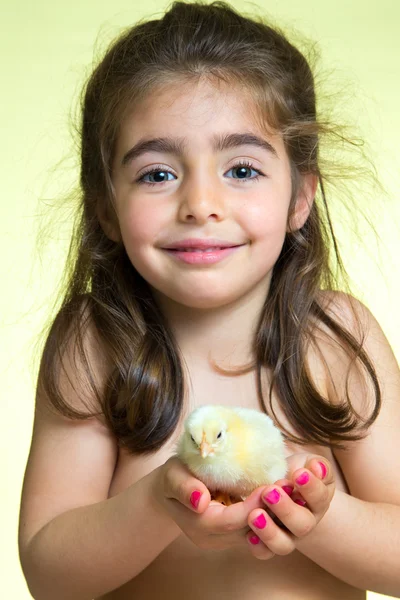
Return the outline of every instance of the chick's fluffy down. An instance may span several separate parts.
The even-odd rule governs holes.
[[[280,431],[266,414],[251,409],[222,407],[210,405],[200,407],[194,410],[185,421],[184,431],[177,445],[177,455],[193,474],[206,485],[211,493],[216,491],[243,498],[247,497],[256,487],[272,483],[285,476],[287,469],[284,440]]]

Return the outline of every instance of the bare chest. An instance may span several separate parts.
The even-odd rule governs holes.
[[[182,534],[168,547],[136,578],[106,597],[110,600],[122,600],[155,598],[162,595],[166,599],[190,597],[194,599],[207,597],[211,599],[227,597],[240,600],[267,599],[313,600],[323,598],[328,600],[340,597],[344,600],[365,600],[365,593],[339,581],[297,551],[286,557],[276,557],[271,561],[256,561],[245,549],[216,552],[209,552],[199,549]],[[165,462],[175,451],[176,443],[181,433],[184,417],[200,404],[215,404],[251,408],[261,410],[253,374],[234,378],[211,379],[197,374],[192,379],[192,388],[187,400],[187,406],[180,425],[162,449],[150,456],[137,458],[124,451],[120,452],[109,495],[114,496]],[[324,456],[330,461],[336,473],[337,487],[342,490],[348,492],[344,477],[329,448],[315,445],[299,446],[287,444],[286,453],[307,452]],[[277,416],[287,426],[283,413],[279,411]]]
[[[118,460],[111,485],[109,495],[113,496],[134,483],[165,462],[175,453],[177,442],[182,432],[185,417],[196,407],[205,404],[236,406],[258,410],[262,410],[257,392],[254,372],[239,377],[205,376],[200,371],[191,376],[191,384],[187,399],[185,410],[180,423],[174,433],[164,446],[157,452],[150,456],[140,457],[133,456],[124,450],[120,450]],[[315,444],[304,446],[286,442],[286,456],[299,452],[308,452],[326,457],[332,464],[336,475],[337,487],[342,490],[348,492],[347,486],[339,466],[329,448]],[[289,431],[294,431],[277,402],[274,402],[274,409],[279,420]],[[262,391],[264,399],[268,400],[267,385],[267,378],[264,378]]]

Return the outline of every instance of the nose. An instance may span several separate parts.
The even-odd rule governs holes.
[[[200,224],[208,222],[210,220],[219,221],[224,219],[226,210],[223,196],[224,192],[218,184],[218,179],[205,174],[203,171],[195,176],[188,178],[181,190],[182,196],[179,206],[178,215],[180,221],[185,222],[195,222]]]

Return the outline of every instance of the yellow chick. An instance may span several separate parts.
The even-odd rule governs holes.
[[[272,483],[285,476],[287,469],[283,436],[267,415],[259,411],[237,407],[229,408],[221,406],[205,405],[194,410],[185,421],[184,430],[177,444],[177,455],[193,474],[207,486],[213,498],[228,504],[246,498],[256,487]]]

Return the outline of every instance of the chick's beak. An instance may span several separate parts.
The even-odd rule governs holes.
[[[210,444],[206,441],[206,435],[203,431],[203,435],[200,446],[200,451],[202,458],[205,458],[210,455],[214,455],[214,451]]]
[[[202,458],[205,458],[211,454],[213,454],[213,451],[210,445],[203,439],[200,445],[200,451]]]

